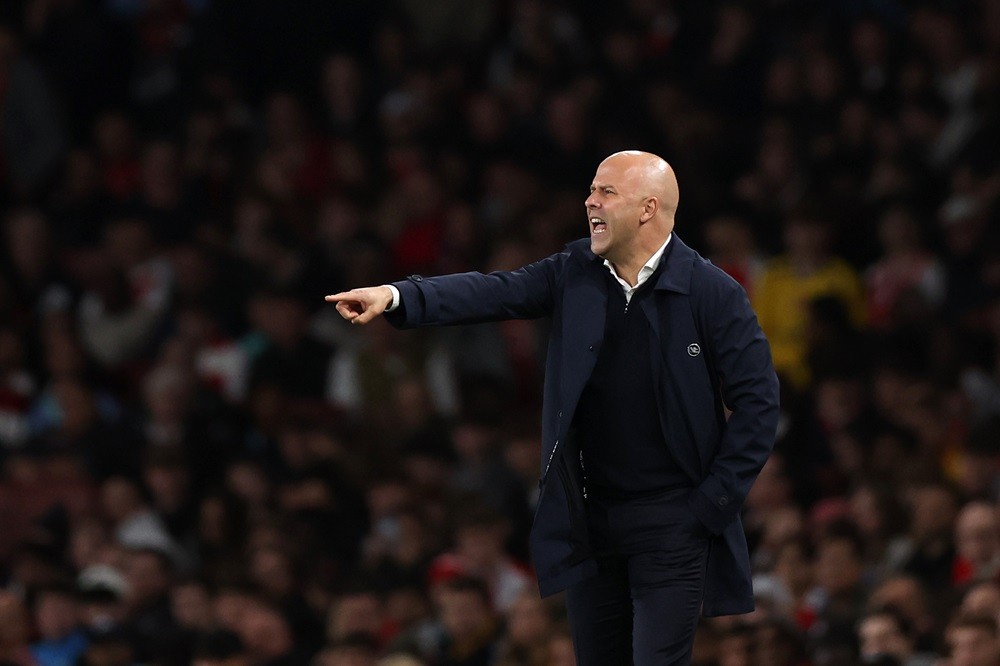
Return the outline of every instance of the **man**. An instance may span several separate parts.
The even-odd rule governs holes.
[[[34,598],[34,614],[37,631],[37,640],[31,646],[32,657],[39,664],[73,664],[86,650],[89,642],[87,634],[81,626],[79,621],[80,611],[78,602],[72,589],[59,586],[53,586],[40,589]]]
[[[890,659],[902,666],[931,666],[938,661],[935,655],[915,652],[913,633],[910,624],[900,612],[891,607],[882,607],[866,613],[858,624],[857,635],[861,662],[867,664],[875,664]]]
[[[745,613],[753,608],[748,551],[738,513],[773,444],[778,412],[778,388],[768,345],[741,287],[672,234],[679,195],[674,171],[662,158],[635,150],[613,154],[599,165],[586,203],[591,238],[570,243],[562,252],[512,272],[469,273],[433,278],[417,276],[386,286],[358,289],[326,297],[349,322],[365,324],[384,312],[396,327],[467,323],[514,318],[553,317],[544,391],[540,495],[531,538],[532,557],[543,596],[567,589],[567,603],[577,657],[581,665],[689,663],[697,616]]]
[[[1000,567],[1000,525],[994,504],[981,500],[977,500],[968,503],[959,511],[954,530],[956,557],[954,561],[952,578],[954,584],[961,584],[995,579]]]
[[[950,649],[949,666],[994,666],[1000,662],[1000,639],[996,619],[992,617],[960,613],[950,622],[946,631],[946,639]]]

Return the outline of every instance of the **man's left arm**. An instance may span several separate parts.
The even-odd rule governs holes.
[[[706,336],[715,370],[721,383],[723,402],[732,413],[724,426],[720,446],[709,468],[709,473],[689,499],[690,508],[706,528],[715,535],[721,533],[739,514],[751,487],[772,450],[779,416],[779,385],[773,366],[769,346],[743,288],[726,276],[715,275],[706,289],[701,325]]]

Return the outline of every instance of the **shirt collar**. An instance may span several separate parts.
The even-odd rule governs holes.
[[[638,273],[636,287],[630,285],[618,275],[611,262],[605,259],[603,263],[608,269],[612,275],[623,287],[627,291],[633,290],[644,284],[655,271],[672,237],[672,231],[665,241],[653,255],[647,260]]]

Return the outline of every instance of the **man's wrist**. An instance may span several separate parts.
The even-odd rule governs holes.
[[[385,312],[391,312],[398,308],[400,301],[400,294],[398,289],[392,285],[382,285],[389,290],[390,294],[389,302],[385,308]]]

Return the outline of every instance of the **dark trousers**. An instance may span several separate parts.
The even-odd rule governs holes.
[[[566,601],[578,666],[660,666],[690,663],[695,630],[700,615],[709,545],[708,535],[686,505],[687,489],[648,499],[612,502],[588,499],[588,515],[592,542],[596,545],[599,575],[572,586],[567,592]]]

